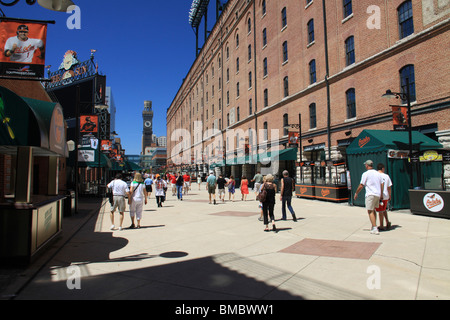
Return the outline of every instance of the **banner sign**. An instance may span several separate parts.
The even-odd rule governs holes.
[[[101,140],[101,150],[104,151],[108,151],[112,150],[112,141],[110,140]]]
[[[78,159],[79,162],[94,162],[95,160],[95,151],[93,150],[79,150]]]
[[[25,20],[11,20],[0,18],[0,46],[1,50],[0,57],[0,75],[5,76],[33,78],[43,78],[45,65],[45,53],[47,30],[47,24],[43,22],[32,22]]]
[[[299,132],[290,132],[288,133],[289,145],[298,145],[299,139]]]
[[[80,118],[80,133],[97,133],[98,131],[98,116],[94,115],[81,115]]]
[[[403,131],[407,130],[408,126],[408,118],[407,107],[399,107],[395,106],[397,107],[392,107],[393,115],[393,126],[395,131]]]

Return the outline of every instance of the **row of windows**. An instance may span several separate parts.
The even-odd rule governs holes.
[[[400,34],[401,38],[407,36],[414,32],[412,10],[412,2],[409,0],[402,3],[398,8],[398,17]],[[348,66],[354,63],[356,58],[355,51],[355,43],[354,36],[350,36],[345,41],[345,63]],[[309,83],[313,84],[317,81],[316,66],[316,60],[314,59],[309,62]],[[309,44],[314,43],[314,18],[307,23],[308,40]],[[343,6],[344,18],[353,14],[351,0],[343,0]],[[288,44],[286,40],[282,45],[282,55],[283,63],[288,62]],[[289,96],[289,80],[286,76],[283,80],[283,97]],[[283,28],[287,26],[287,9],[283,8],[281,14],[281,22]],[[263,77],[268,77],[268,57],[263,58]],[[263,90],[263,104],[265,108],[269,105],[268,89]],[[263,46],[266,46],[268,41],[267,36],[267,31],[264,27],[262,34]],[[248,88],[251,89],[253,84],[252,72],[248,73]],[[248,47],[248,61],[252,60],[252,48],[250,44]],[[240,84],[236,83],[236,96],[240,97]],[[262,1],[263,16],[266,14],[266,0]],[[248,20],[248,31],[250,34],[252,26],[250,17]],[[227,90],[226,100],[228,106],[230,103],[230,94]],[[251,99],[249,100],[249,114],[253,113]],[[239,72],[239,57],[236,60],[236,72]],[[189,118],[191,118],[191,110],[195,111],[192,107],[191,97],[190,99],[190,107]],[[239,37],[237,33],[236,38],[236,46],[239,47]],[[306,0],[306,5],[311,5],[313,0]],[[227,82],[229,81],[229,68],[226,72]],[[229,58],[229,50],[227,45],[226,51],[227,59]],[[222,104],[221,98],[219,101],[219,111],[221,110]],[[209,102],[209,95],[206,91],[206,101]],[[211,115],[214,115],[214,105],[212,105]],[[219,90],[221,90],[221,80],[219,77]],[[212,87],[212,97],[214,97],[214,84]],[[212,65],[212,75],[214,78],[214,68]],[[206,73],[206,83],[210,82]],[[356,113],[354,112],[348,112],[348,116]],[[221,66],[221,61],[219,56],[219,69]],[[208,119],[208,110],[206,110],[206,119]],[[202,108],[204,103],[202,97],[201,102]],[[199,107],[197,102],[197,113]],[[197,96],[198,94],[198,85],[197,87]]]

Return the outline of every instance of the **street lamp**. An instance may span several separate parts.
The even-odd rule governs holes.
[[[300,158],[300,164],[302,161],[302,138],[301,119],[301,115],[299,112],[298,118],[299,116],[298,123],[299,124],[287,124],[287,125],[283,127],[288,130],[288,129],[293,128],[291,129],[296,129],[300,130],[298,132],[299,135],[298,138],[299,144],[298,142]],[[301,183],[303,180],[303,170],[301,166],[300,168],[300,177]]]
[[[26,0],[27,5],[34,5],[37,1],[40,6],[47,9],[55,11],[63,12],[67,12],[68,7],[75,4],[70,0]],[[19,0],[14,0],[10,2],[7,2],[0,0],[0,4],[4,5],[5,6],[13,6],[19,2]]]
[[[411,158],[413,149],[412,140],[412,125],[411,108],[410,93],[410,89],[409,78],[406,78],[406,93],[404,92],[396,93],[398,92],[392,92],[390,89],[386,91],[386,93],[382,95],[383,98],[390,99],[395,98],[399,99],[400,97],[404,102],[406,99],[407,103],[408,128],[409,144],[409,165],[410,185],[410,189],[413,189],[413,171]]]

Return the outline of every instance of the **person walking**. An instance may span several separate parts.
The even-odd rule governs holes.
[[[191,178],[189,174],[187,172],[183,175],[184,185],[184,194],[188,194],[190,187]]]
[[[376,208],[376,212],[378,212],[379,216],[380,225],[379,226],[379,230],[389,230],[391,226],[391,223],[388,218],[387,211],[387,206],[389,201],[391,197],[391,192],[392,182],[389,176],[385,172],[385,168],[384,164],[380,163],[377,166],[378,173],[382,176],[383,182],[383,197],[378,208]],[[386,222],[386,229],[384,226],[384,219]]]
[[[197,177],[198,190],[200,190],[201,185],[202,181],[202,177],[199,173]]]
[[[218,191],[219,199],[218,198],[219,202],[221,199],[223,203],[224,202],[225,194],[225,187],[226,181],[223,177],[222,174],[220,174],[218,179],[217,180]]]
[[[130,216],[132,224],[131,223],[130,229],[136,228],[134,221],[136,216],[137,228],[140,228],[140,222],[142,218],[142,214],[144,203],[147,204],[147,196],[148,196],[145,185],[144,181],[140,173],[135,173],[134,178],[130,186],[129,196],[131,200],[130,205]]]
[[[259,221],[263,221],[263,208],[262,210],[263,206],[261,200],[259,197],[259,195],[266,180],[265,176],[264,178],[263,176],[263,181],[260,185],[258,192],[258,195],[257,200],[259,201],[259,205],[258,207],[260,210],[260,217],[258,219]]]
[[[177,179],[176,174],[170,176],[170,180],[172,189],[172,196],[175,196],[177,192],[177,188],[176,183]]]
[[[215,195],[216,184],[217,186],[217,180],[212,171],[211,170],[210,174],[207,179],[206,189],[208,190],[209,198],[209,204],[211,204],[211,198],[213,198],[213,202],[215,206],[216,202]]]
[[[155,194],[157,205],[157,207],[162,207],[162,203],[164,202],[165,198],[165,189],[167,189],[167,184],[165,180],[163,180],[159,174],[156,174],[155,187]]]
[[[240,185],[241,195],[241,199],[242,201],[246,201],[247,196],[249,193],[248,185],[248,181],[246,177],[244,176],[243,175],[241,181]]]
[[[234,202],[235,187],[235,183],[236,184],[233,176],[231,175],[229,179],[227,185],[228,187],[229,201],[233,200],[232,201]],[[232,198],[234,199],[231,199]]]
[[[261,171],[257,171],[257,172],[251,181],[252,182],[254,182],[254,189],[253,189],[255,193],[255,200],[258,200],[258,196],[262,182],[263,182],[263,177],[260,172]]]
[[[291,205],[292,195],[294,189],[295,191],[295,180],[290,177],[289,176],[289,172],[285,169],[282,174],[283,174],[283,178],[281,180],[281,188],[280,199],[282,203],[282,220],[286,220],[286,204],[292,216],[294,222],[298,221],[297,220],[295,213]]]
[[[261,194],[264,190],[267,196],[263,199],[262,204],[263,216],[265,227],[264,231],[269,231],[268,225],[269,223],[269,216],[272,222],[272,230],[276,232],[275,220],[274,215],[275,195],[277,191],[276,184],[273,183],[273,175],[269,174],[265,177],[265,181],[261,189]]]
[[[152,191],[152,188],[153,180],[149,174],[146,174],[146,177],[144,181],[145,187],[148,195],[148,199],[150,199]]]
[[[125,198],[129,190],[128,186],[126,182],[122,180],[122,173],[117,173],[114,180],[109,183],[107,187],[111,189],[113,194],[113,205],[111,209],[110,217],[111,221],[111,230],[115,229],[114,220],[114,214],[116,207],[120,214],[120,222],[119,231],[121,231],[123,223],[124,216],[124,212],[126,207]]]
[[[181,201],[182,201],[184,181],[183,177],[180,172],[179,174],[178,172],[176,179],[175,186],[176,184],[177,199]]]
[[[365,197],[365,206],[368,212],[369,217],[372,227],[370,233],[378,235],[379,231],[376,224],[376,214],[375,210],[379,205],[380,199],[382,199],[382,195],[383,185],[382,177],[377,171],[373,169],[373,160],[368,160],[364,162],[366,170],[362,175],[360,184],[357,189],[354,196],[355,202],[360,191],[364,188],[366,192]]]

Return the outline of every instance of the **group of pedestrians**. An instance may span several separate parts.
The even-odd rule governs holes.
[[[392,182],[389,176],[385,172],[385,167],[381,162],[377,166],[377,170],[374,169],[374,165],[372,160],[368,160],[364,162],[366,170],[362,175],[360,183],[354,195],[354,200],[356,200],[360,192],[365,188],[365,206],[368,212],[369,218],[371,225],[371,234],[379,234],[379,230],[389,229],[391,227],[391,223],[388,218],[387,211],[387,204],[391,197],[391,192]],[[376,222],[377,218],[376,212],[379,212],[379,217],[380,224],[378,227]],[[383,226],[385,222],[387,226]]]
[[[177,196],[178,200],[183,200],[183,191],[186,195],[189,190],[190,184],[190,176],[178,173],[174,175],[167,174],[164,179],[158,173],[154,176],[146,175],[144,180],[141,173],[135,172],[134,178],[129,187],[123,180],[120,172],[108,185],[113,195],[113,202],[111,208],[111,230],[115,229],[114,218],[114,213],[117,208],[121,216],[119,230],[123,230],[123,223],[127,197],[130,208],[131,228],[140,228],[143,208],[154,189],[157,204],[160,208],[165,200],[169,180],[174,189],[172,194]],[[365,204],[371,225],[371,234],[379,234],[379,230],[389,229],[391,225],[387,213],[387,204],[391,197],[392,180],[385,172],[384,164],[379,163],[376,171],[373,166],[373,161],[369,160],[363,162],[367,170],[362,174],[361,181],[354,195],[354,201],[365,187]],[[263,177],[259,171],[253,178],[256,201],[260,201],[261,217],[258,219],[263,221],[265,227],[264,231],[270,231],[268,222],[272,222],[272,230],[276,231],[274,211],[277,188],[273,175],[269,174]],[[212,170],[206,180],[206,187],[209,197],[209,203],[217,204],[215,191],[218,187],[219,201],[225,202],[225,188],[228,188],[229,200],[234,201],[236,182],[233,176],[225,179],[220,173],[217,179]],[[293,194],[295,190],[295,180],[289,176],[289,172],[285,169],[282,174],[280,196],[282,216],[281,220],[287,220],[286,207],[291,212],[293,222],[298,221],[291,203]],[[243,177],[240,184],[242,200],[245,201],[249,192],[247,178]],[[379,215],[379,226],[377,226],[377,211]],[[201,181],[199,176],[199,186],[200,188]]]
[[[254,182],[255,199],[260,201],[259,207],[261,210],[261,217],[258,219],[264,221],[265,227],[264,231],[269,231],[269,221],[272,221],[272,230],[276,231],[275,219],[274,215],[275,199],[277,191],[277,185],[275,184],[273,175],[269,174],[263,177],[259,171],[250,182]],[[220,173],[217,179],[212,170],[206,181],[206,187],[209,197],[209,203],[216,204],[215,190],[218,189],[219,198],[223,203],[225,200],[225,187],[228,187],[229,201],[233,196],[233,202],[236,185],[233,175],[229,179],[225,179]],[[295,180],[289,176],[289,172],[285,169],[281,182],[280,199],[282,206],[282,220],[287,220],[286,213],[286,206],[291,214],[294,222],[296,222],[297,218],[291,204],[292,197],[295,190]],[[242,196],[241,200],[246,202],[246,198],[249,193],[248,185],[248,181],[245,176],[241,179],[240,187]]]
[[[167,184],[165,180],[163,180],[159,174],[152,176],[146,175],[145,180],[143,178],[141,173],[135,172],[133,181],[129,185],[126,182],[122,180],[122,174],[116,174],[115,179],[106,186],[111,190],[113,197],[113,202],[111,205],[111,214],[110,212],[111,225],[110,230],[115,230],[114,215],[115,210],[118,209],[120,215],[119,220],[119,225],[118,230],[123,230],[124,213],[126,208],[126,200],[127,198],[130,212],[131,224],[129,228],[139,228],[141,227],[140,223],[142,218],[143,207],[147,204],[147,197],[150,197],[154,185],[156,201],[158,207],[162,207],[162,203],[164,202],[167,188]]]

